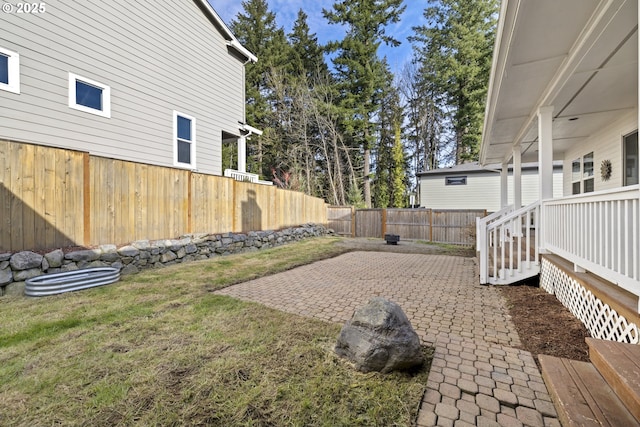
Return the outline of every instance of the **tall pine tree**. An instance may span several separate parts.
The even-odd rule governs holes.
[[[324,48],[319,43],[315,33],[311,33],[308,24],[308,15],[301,9],[300,9],[291,31],[288,35],[289,43],[291,47],[291,51],[290,64],[293,75],[298,76],[305,76],[307,81],[311,85],[320,79],[324,79],[328,73],[328,67],[324,59]]]
[[[273,152],[277,151],[270,147],[272,140],[279,140],[274,134],[279,132],[274,127],[274,103],[275,91],[269,80],[270,74],[284,68],[288,62],[289,54],[289,46],[286,40],[284,29],[277,26],[275,14],[269,10],[267,0],[247,0],[242,2],[244,13],[240,11],[229,27],[241,43],[258,57],[258,62],[247,64],[245,80],[246,84],[246,99],[247,105],[246,118],[249,124],[261,129],[265,132],[262,137],[253,136],[250,144],[247,148],[247,163],[251,172],[270,176],[270,165],[273,161]]]
[[[442,110],[450,113],[451,129],[454,143],[455,163],[477,160],[479,144],[481,136],[485,101],[491,64],[498,4],[498,0],[433,0],[423,13],[427,19],[427,25],[414,28],[416,35],[410,39],[416,43],[417,62],[420,62],[424,87],[428,89]]]
[[[342,96],[341,103],[345,116],[345,131],[351,138],[351,145],[360,149],[361,154],[364,204],[371,208],[370,169],[371,149],[375,140],[376,128],[374,117],[380,102],[380,89],[383,84],[384,73],[382,64],[377,55],[378,48],[382,42],[392,45],[398,45],[399,41],[386,34],[385,27],[389,24],[398,22],[403,11],[402,0],[344,0],[334,3],[332,10],[323,9],[323,14],[331,24],[340,24],[346,26],[346,34],[343,41],[328,43],[328,51],[336,53],[333,63]]]

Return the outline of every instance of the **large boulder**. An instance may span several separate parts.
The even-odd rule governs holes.
[[[378,297],[370,300],[367,305],[357,310],[352,317],[343,327],[338,338],[335,351],[340,356],[346,358],[355,364],[356,369],[363,372],[378,371],[384,373],[399,370],[406,370],[421,365],[424,361],[419,338],[399,305],[383,298]]]

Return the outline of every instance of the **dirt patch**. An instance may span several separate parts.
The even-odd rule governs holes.
[[[585,338],[590,336],[582,322],[575,317],[558,301],[556,297],[539,288],[535,282],[530,282],[519,286],[505,286],[500,288],[502,293],[506,300],[509,311],[522,343],[522,348],[530,352],[535,356],[542,354],[589,362],[588,349]]]
[[[420,254],[443,254],[470,257],[476,256],[473,248],[464,246],[432,243],[416,240],[402,240],[395,245],[386,243],[384,239],[380,238],[345,238],[336,245],[340,247],[345,247],[349,250],[358,251],[367,251]]]

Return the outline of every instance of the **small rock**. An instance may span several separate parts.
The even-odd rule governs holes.
[[[71,252],[65,255],[65,259],[70,260],[74,262],[81,262],[79,261],[90,262],[96,260],[100,258],[101,252],[99,249],[91,249],[87,250],[83,250]]]
[[[129,245],[121,247],[117,250],[118,254],[119,254],[124,257],[133,257],[138,256],[140,252],[139,249],[138,249],[133,246]]]
[[[3,286],[12,282],[13,280],[13,275],[11,270],[7,268],[0,270],[0,286]]]
[[[13,254],[11,257],[10,262],[11,268],[14,270],[26,270],[34,268],[39,268],[42,262],[43,256],[33,252],[29,251],[24,251]]]
[[[27,270],[15,271],[13,275],[14,279],[16,282],[21,281],[25,281],[34,277],[35,277],[39,276],[43,274],[41,269],[39,268],[33,268]]]
[[[44,255],[44,257],[47,261],[48,263],[50,268],[56,268],[61,266],[64,258],[64,253],[61,249],[57,249],[55,250],[50,252]]]
[[[24,295],[24,293],[26,285],[24,281],[20,281],[22,282],[14,282],[4,287],[4,295],[9,296],[11,295],[18,296]]]

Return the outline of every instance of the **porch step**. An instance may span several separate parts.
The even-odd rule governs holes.
[[[588,338],[586,339],[589,349],[589,356],[591,361],[605,379],[609,385],[629,410],[636,419],[640,421],[640,345],[621,343],[610,341]]]
[[[502,274],[499,273],[496,277],[489,277],[489,284],[494,285],[508,285],[517,283],[531,278],[539,275],[540,271],[540,265],[533,265],[527,269],[523,269],[522,272],[507,270]]]
[[[627,426],[640,426],[640,422],[633,416],[593,364],[545,355],[540,355],[539,359],[543,378],[556,407],[560,421],[563,427],[575,427],[608,426],[612,427]]]

